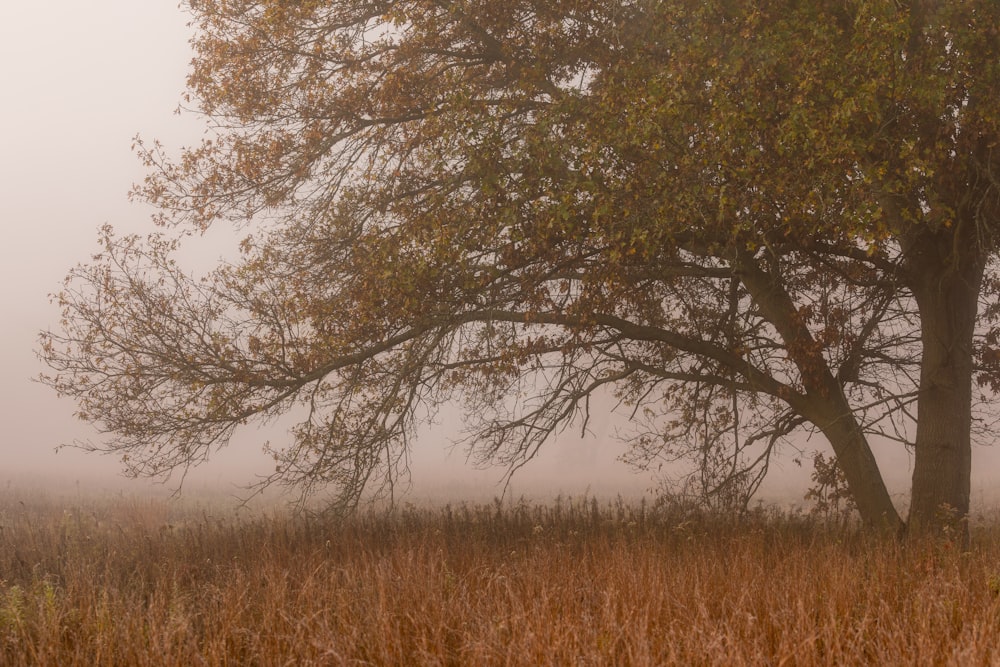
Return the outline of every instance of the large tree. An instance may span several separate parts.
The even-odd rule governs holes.
[[[133,472],[156,474],[200,460],[241,426],[305,407],[271,479],[313,489],[332,484],[345,502],[388,490],[404,470],[413,429],[447,401],[460,398],[468,408],[468,444],[477,458],[517,468],[564,425],[587,418],[593,395],[608,392],[633,410],[633,458],[693,457],[709,494],[753,490],[777,444],[808,430],[821,432],[831,445],[864,521],[892,532],[904,529],[871,451],[872,438],[906,444],[915,456],[909,528],[917,533],[939,530],[968,513],[974,407],[1000,367],[994,323],[1000,166],[1000,4],[990,0],[931,1],[663,0],[187,0],[196,31],[189,98],[211,122],[209,138],[172,161],[158,145],[138,144],[150,174],[134,193],[158,207],[164,231],[142,237],[102,233],[103,252],[71,272],[61,296],[62,328],[43,334],[41,354],[54,371],[44,380],[79,403],[81,416],[113,435],[98,446],[118,451]],[[247,228],[239,260],[193,278],[175,260],[178,244],[198,242],[184,233],[222,223]]]

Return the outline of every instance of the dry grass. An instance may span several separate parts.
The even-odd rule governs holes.
[[[19,501],[11,493],[0,501],[0,664],[79,665],[431,665],[890,664],[1000,664],[995,639],[1000,628],[1000,530],[978,527],[972,552],[963,554],[945,545],[906,545],[875,541],[792,517],[757,516],[741,524],[590,501],[564,502],[548,507],[515,505],[416,510],[340,521],[281,517],[215,518],[206,511],[150,500],[75,501],[70,507],[45,498]]]

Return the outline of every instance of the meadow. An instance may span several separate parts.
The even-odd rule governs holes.
[[[674,506],[563,498],[547,505],[513,502],[362,513],[349,519],[297,516],[278,510],[242,513],[186,502],[119,496],[66,498],[0,492],[0,665],[840,665],[853,664],[1000,665],[1000,521],[980,520],[973,525],[973,547],[965,553],[949,543],[911,544],[873,539],[847,526],[800,515],[758,511],[740,520],[708,516]]]

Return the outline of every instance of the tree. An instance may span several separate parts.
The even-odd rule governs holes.
[[[556,431],[589,417],[590,397],[605,390],[633,409],[635,461],[690,456],[701,462],[706,493],[753,492],[776,446],[807,428],[827,437],[865,523],[891,532],[904,530],[871,451],[873,437],[904,443],[915,455],[909,531],[932,533],[968,513],[974,404],[993,395],[999,371],[995,259],[1000,202],[994,150],[1000,136],[1000,7],[988,0],[899,2],[672,0],[315,0],[188,0],[197,35],[188,97],[212,123],[209,138],[173,162],[157,144],[137,143],[150,174],[133,194],[157,206],[164,230],[144,238],[102,232],[102,253],[70,272],[62,295],[63,326],[42,335],[41,355],[54,371],[43,380],[80,404],[80,416],[97,424],[133,472],[154,474],[196,462],[227,441],[237,425],[307,408],[270,480],[301,485],[306,493],[331,483],[345,503],[390,490],[406,466],[408,442],[416,426],[446,400],[463,399],[469,414],[468,445],[478,458],[516,469]],[[173,257],[184,234],[226,222],[249,228],[240,259],[196,280]]]

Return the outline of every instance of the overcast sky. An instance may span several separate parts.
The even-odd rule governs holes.
[[[115,461],[65,451],[55,456],[55,445],[94,435],[86,426],[71,419],[72,403],[56,400],[48,389],[30,380],[42,370],[34,354],[38,330],[55,324],[59,313],[48,301],[68,269],[96,250],[96,228],[107,221],[119,228],[140,228],[149,213],[127,202],[128,185],[142,176],[130,149],[131,139],[138,131],[179,143],[185,134],[197,137],[196,125],[174,116],[189,59],[186,19],[173,0],[98,0],[94,2],[59,0],[52,2],[1,2],[0,9],[0,220],[4,231],[0,247],[0,281],[4,334],[1,350],[0,403],[4,425],[1,445],[6,475],[16,477],[25,472],[70,474],[115,470]]]
[[[59,0],[47,2],[0,2],[0,225],[0,295],[4,337],[0,350],[0,403],[4,424],[0,445],[4,465],[0,480],[45,477],[91,480],[94,475],[111,476],[119,470],[117,459],[67,450],[54,454],[56,445],[96,437],[90,426],[72,419],[73,405],[32,380],[42,369],[34,354],[38,330],[57,325],[58,312],[48,301],[68,269],[96,250],[96,228],[108,222],[121,231],[151,230],[148,208],[127,202],[128,187],[144,175],[130,147],[134,135],[159,139],[174,150],[198,141],[201,126],[198,118],[175,115],[190,57],[187,17],[173,0]],[[593,436],[584,441],[566,434],[514,482],[514,493],[611,493],[619,489],[631,496],[653,485],[649,477],[636,476],[615,459],[622,449],[613,436],[614,424],[598,417],[591,425]],[[414,455],[414,496],[419,499],[446,490],[490,496],[499,491],[500,471],[475,472],[465,465],[461,451],[447,455],[447,442],[453,430],[446,423],[424,434]],[[260,455],[262,434],[246,433],[194,477],[196,483],[250,481],[254,472],[267,472],[268,461]],[[997,450],[976,449],[974,493],[987,494],[995,483]],[[790,485],[789,498],[802,497],[804,475],[787,461],[769,486],[773,495]],[[908,461],[900,456],[886,474],[893,491],[901,494],[908,485]],[[805,444],[808,451],[824,446],[818,442]],[[266,434],[273,440],[285,436],[280,432]]]

